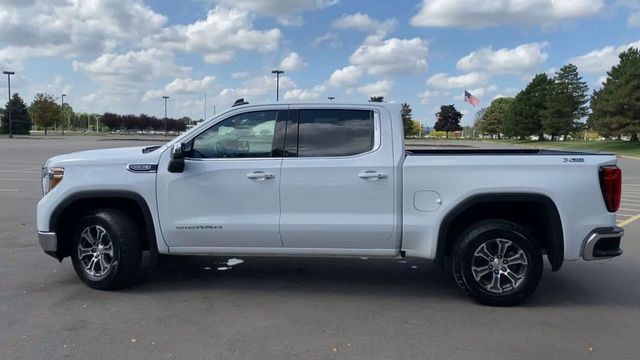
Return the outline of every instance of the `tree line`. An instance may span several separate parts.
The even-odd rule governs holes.
[[[480,134],[523,139],[536,135],[540,141],[546,138],[554,140],[572,135],[577,135],[587,129],[596,131],[605,138],[628,136],[632,140],[637,141],[640,130],[640,69],[640,50],[632,47],[619,55],[619,63],[607,72],[607,76],[600,89],[596,90],[589,96],[589,88],[579,75],[577,67],[572,64],[565,65],[552,76],[543,73],[535,75],[525,88],[512,98],[504,97],[493,100],[489,106],[480,110],[476,115],[476,121],[474,125]]]
[[[101,115],[101,123],[110,130],[120,129],[129,131],[133,130],[142,131],[165,131],[165,119],[166,121],[166,130],[173,132],[181,132],[186,130],[187,126],[191,121],[191,119],[186,117],[179,119],[168,118],[166,119],[162,118],[162,119],[144,114],[136,115],[120,115],[108,112]]]
[[[74,112],[71,105],[58,103],[53,95],[42,93],[36,94],[29,107],[25,102],[16,92],[0,112],[2,119],[0,127],[0,133],[9,133],[8,109],[11,108],[11,122],[13,134],[21,134],[28,135],[34,124],[45,132],[45,136],[50,129],[72,130],[84,129],[97,131],[104,130],[112,131],[116,130],[159,131],[165,131],[165,119],[144,114],[136,115],[120,115],[108,112],[101,115],[78,112]],[[188,124],[193,122],[188,116],[180,119],[166,118],[166,130],[174,132],[181,132],[186,130]]]

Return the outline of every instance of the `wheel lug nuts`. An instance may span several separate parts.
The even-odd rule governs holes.
[[[506,272],[507,270],[506,266],[505,268],[504,266],[502,269],[503,272]]]
[[[492,257],[491,256],[490,261],[494,261],[494,258]]]
[[[494,274],[499,274],[499,271],[498,270],[494,270]]]
[[[499,255],[496,257],[499,259],[501,259],[501,256]]]
[[[504,264],[508,264],[508,261],[507,260],[503,260],[503,262]]]
[[[493,266],[491,265],[489,265],[489,269],[493,269]]]

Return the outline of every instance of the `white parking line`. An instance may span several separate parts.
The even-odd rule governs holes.
[[[636,221],[639,219],[640,219],[640,214],[639,214],[635,216],[617,223],[618,226],[623,227]]]
[[[620,207],[619,210],[630,211],[640,211],[640,209],[636,209],[626,208]]]
[[[35,179],[31,178],[27,179],[9,178],[0,178],[0,181],[31,181],[40,182],[40,179]]]

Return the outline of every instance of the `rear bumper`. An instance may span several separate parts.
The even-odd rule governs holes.
[[[617,226],[612,227],[598,228],[593,230],[583,241],[582,250],[582,256],[584,260],[593,260],[608,259],[622,255],[623,252],[620,246],[621,239],[624,235],[624,229]]]
[[[38,236],[39,243],[44,252],[49,255],[57,259],[58,259],[57,251],[58,247],[57,235],[53,232],[49,232],[39,231]]]

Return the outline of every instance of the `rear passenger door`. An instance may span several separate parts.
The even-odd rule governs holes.
[[[386,144],[381,144],[381,124],[378,110],[364,107],[351,109],[329,108],[308,109],[292,106],[287,129],[285,152],[281,170],[281,211],[280,230],[284,246],[288,248],[380,249],[394,232],[394,177],[392,144],[389,140]]]

